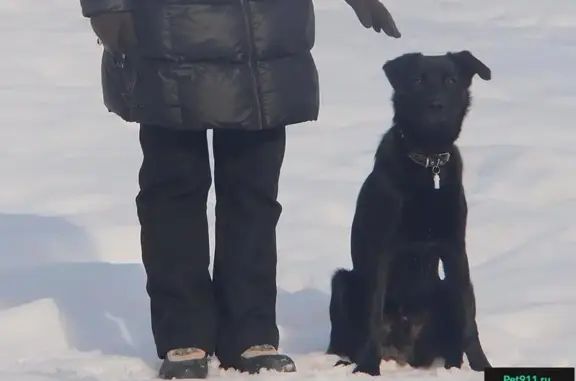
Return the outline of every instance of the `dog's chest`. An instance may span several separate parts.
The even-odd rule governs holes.
[[[454,232],[457,228],[458,202],[459,202],[457,193],[448,188],[437,190],[419,190],[407,195],[404,199],[398,229],[398,240],[397,245],[410,247],[415,245],[420,246],[428,246],[437,244],[445,240],[454,235]]]

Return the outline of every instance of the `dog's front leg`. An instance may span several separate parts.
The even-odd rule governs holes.
[[[486,368],[491,366],[481,346],[476,318],[476,302],[472,283],[470,277],[469,266],[466,252],[462,245],[458,245],[461,249],[454,249],[460,251],[451,253],[444,261],[444,267],[446,274],[446,280],[451,283],[450,290],[451,288],[456,308],[456,312],[460,318],[459,319],[462,323],[461,328],[462,348],[468,359],[471,368],[476,371],[482,371]]]
[[[401,204],[401,200],[384,177],[380,177],[373,172],[368,177],[362,187],[359,194],[351,231],[351,252],[354,272],[361,285],[362,311],[360,311],[361,321],[359,344],[353,360],[357,366],[354,371],[375,375],[380,375],[381,349],[383,339],[382,334],[384,305],[389,268],[393,253],[394,232],[398,223]]]
[[[443,257],[444,268],[446,275],[446,279],[450,285],[451,294],[454,295],[457,308],[457,313],[460,317],[462,322],[462,347],[467,356],[469,362],[472,369],[476,371],[482,371],[486,368],[491,366],[482,348],[479,338],[479,334],[476,319],[476,301],[470,274],[470,270],[465,241],[465,233],[467,221],[467,205],[463,190],[461,190],[459,200],[459,212],[457,216],[457,229],[454,230],[456,234],[447,246],[447,251]]]
[[[476,318],[476,304],[473,286],[469,276],[469,270],[468,273],[468,281],[464,283],[460,298],[461,302],[464,319],[463,346],[463,349],[466,354],[469,363],[472,370],[477,371],[483,371],[491,366],[483,349],[479,337],[479,333]],[[468,267],[468,262],[466,258],[466,263],[461,265]]]
[[[373,276],[363,280],[364,305],[363,318],[359,350],[355,358],[357,365],[353,372],[355,373],[360,372],[375,376],[380,375],[381,349],[382,343],[387,340],[385,336],[387,332],[383,328],[384,322],[383,315],[389,263],[385,256],[376,267]]]

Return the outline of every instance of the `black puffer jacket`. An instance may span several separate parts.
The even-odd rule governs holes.
[[[311,52],[315,39],[315,24],[312,0],[81,0],[83,16],[89,17],[102,12],[132,11],[138,43],[134,54],[118,57],[104,51],[102,66],[102,81],[105,104],[109,110],[121,116],[124,120],[186,129],[229,128],[256,130],[299,123],[318,119],[319,97],[318,75]]]

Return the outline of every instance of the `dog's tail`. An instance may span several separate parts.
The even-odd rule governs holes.
[[[350,296],[354,294],[352,293],[353,283],[353,275],[352,271],[344,269],[337,269],[332,277],[331,284],[331,295],[329,311],[331,326],[330,342],[325,354],[332,354],[341,356],[350,357],[351,353],[351,336],[352,332],[351,310]]]
[[[345,314],[349,313],[348,308],[346,308],[347,300],[348,299],[347,295],[354,294],[354,292],[350,289],[354,287],[353,274],[351,270],[343,269],[341,268],[336,270],[332,277],[331,284],[332,299],[339,308],[338,311],[333,311],[339,314]]]
[[[338,288],[340,284],[344,282],[348,282],[352,274],[352,271],[347,269],[339,268],[334,273],[332,277],[331,285],[333,289]]]

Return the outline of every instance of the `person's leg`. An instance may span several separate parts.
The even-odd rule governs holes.
[[[140,141],[143,154],[143,161],[139,176],[140,191],[136,199],[138,216],[141,227],[142,258],[147,276],[146,288],[150,297],[152,328],[159,358],[165,359],[159,373],[162,378],[203,378],[207,370],[206,354],[210,355],[215,351],[216,331],[216,314],[212,283],[209,272],[210,261],[208,227],[206,211],[207,196],[212,182],[211,176],[206,132],[179,131],[157,126],[142,125],[140,129]]]
[[[263,368],[292,372],[296,367],[288,357],[277,354],[279,335],[276,319],[276,301],[277,295],[276,272],[277,259],[276,238],[276,228],[282,209],[277,200],[279,178],[284,156],[286,132],[283,128],[259,131],[214,130],[214,148],[216,203],[216,239],[214,273],[214,283],[220,318],[218,346],[216,353],[224,368],[233,368],[254,373]]]

